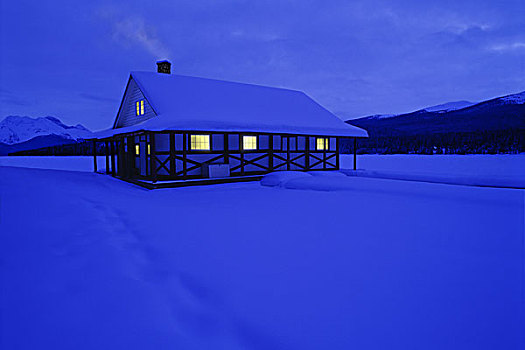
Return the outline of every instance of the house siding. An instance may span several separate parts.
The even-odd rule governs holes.
[[[137,84],[132,77],[130,78],[129,83],[124,96],[121,108],[117,116],[117,121],[114,128],[120,128],[138,124],[156,116],[154,111]],[[144,114],[136,116],[136,102],[144,99]]]
[[[203,166],[214,163],[229,164],[231,176],[236,176],[260,174],[276,171],[295,170],[299,171],[318,170],[334,170],[339,169],[337,142],[336,137],[322,136],[329,139],[327,150],[316,150],[316,141],[319,136],[261,134],[251,133],[258,136],[258,150],[238,150],[245,133],[219,133],[198,131],[194,132],[182,131],[171,131],[169,132],[141,132],[137,135],[117,139],[116,143],[125,141],[125,146],[123,154],[116,149],[116,162],[114,167],[118,176],[124,177],[160,180],[175,180],[193,178],[200,178],[204,176]],[[211,143],[209,151],[191,150],[189,137],[192,133],[199,134],[209,134]],[[139,145],[139,154],[136,154],[135,145]],[[151,153],[147,152],[150,145]],[[119,171],[122,166],[123,172]]]

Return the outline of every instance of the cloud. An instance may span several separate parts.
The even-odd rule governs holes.
[[[143,18],[137,17],[129,17],[114,22],[113,29],[113,39],[119,42],[127,44],[132,43],[138,44],[159,59],[168,59],[170,55],[170,51],[161,41],[156,34],[155,28],[146,24]]]
[[[80,93],[79,96],[86,99],[91,100],[103,102],[112,102],[110,103],[118,102],[118,100],[117,99],[101,96],[96,95],[87,93]]]
[[[490,46],[489,49],[490,50],[499,52],[508,51],[514,50],[525,49],[525,42],[514,42],[512,43],[498,44]]]
[[[236,29],[230,33],[230,36],[235,39],[244,40],[266,42],[273,42],[285,39],[276,33],[263,31],[260,30],[256,32],[254,31],[249,32],[249,31],[241,29]]]
[[[31,99],[25,99],[18,96],[14,93],[8,89],[0,88],[0,102],[1,102],[6,105],[23,106],[29,106],[34,105],[34,101],[31,101]]]

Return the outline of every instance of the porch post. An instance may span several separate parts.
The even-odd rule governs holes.
[[[310,170],[310,138],[309,136],[305,136],[305,170]]]
[[[115,165],[115,141],[114,137],[113,137],[110,142],[111,148],[111,174],[112,176],[116,176]]]
[[[149,133],[150,143],[150,158],[151,178],[152,182],[157,182],[157,174],[156,172],[157,168],[156,164],[155,147],[155,133],[151,132]]]
[[[340,168],[340,158],[339,160],[340,154],[340,149],[339,151],[340,145],[340,141],[339,137],[336,137],[336,169],[339,170]]]
[[[131,178],[133,177],[133,170],[135,162],[134,153],[135,152],[134,139],[132,136],[127,136],[129,137],[126,137],[127,150],[126,155],[126,177]]]
[[[94,171],[96,174],[97,170],[97,150],[96,148],[97,144],[95,138],[92,142],[93,147],[93,151],[94,163],[93,162],[94,167]]]
[[[274,134],[270,134],[269,137],[269,162],[269,171],[272,172],[274,171],[274,146],[273,144]]]
[[[354,153],[353,162],[353,167],[355,171],[357,168],[357,138],[354,137],[354,145],[353,149]]]
[[[119,147],[117,148],[118,154],[118,175],[121,177],[126,177],[125,173],[126,171],[125,166],[124,145],[125,137],[122,137],[117,145]]]
[[[183,131],[183,155],[183,179],[187,179],[187,157],[188,141],[187,132]]]
[[[323,142],[325,143],[325,147],[323,149],[323,163],[322,161],[323,166],[323,170],[326,170],[326,162],[327,162],[326,158],[327,152],[327,147],[329,150],[330,144],[330,139],[329,137],[327,138],[323,138]],[[328,145],[326,145],[326,140],[328,140]]]
[[[175,177],[176,171],[175,147],[175,134],[172,130],[169,133],[169,146],[170,152],[169,156],[170,160],[169,159],[170,166],[170,170],[169,172],[171,177]]]
[[[107,140],[105,142],[105,150],[106,170],[106,174],[109,174],[110,165],[109,160],[109,144]]]
[[[290,135],[288,135],[286,136],[287,140],[287,159],[286,164],[287,170],[290,170],[290,139]]]
[[[229,135],[226,133],[224,133],[223,136],[223,144],[224,158],[224,162],[225,164],[229,164]]]
[[[244,135],[239,133],[239,143],[238,148],[239,146],[240,160],[240,165],[241,175],[244,175],[244,162],[243,137]]]

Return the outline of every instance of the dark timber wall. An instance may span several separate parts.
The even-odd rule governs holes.
[[[113,138],[95,141],[107,143],[106,164],[106,172],[119,177],[154,181],[161,180],[178,180],[203,178],[202,167],[209,164],[229,164],[230,176],[256,175],[274,171],[293,170],[305,171],[310,170],[339,170],[339,138],[320,135],[303,135],[256,133],[229,133],[198,131],[180,131],[140,132],[114,136]],[[192,135],[210,135],[210,150],[190,150],[190,137]],[[244,135],[257,137],[257,150],[243,150],[242,138]],[[328,150],[317,150],[316,140],[321,137],[328,139]]]

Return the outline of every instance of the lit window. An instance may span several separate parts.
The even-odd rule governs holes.
[[[190,149],[193,150],[210,150],[210,136],[208,135],[191,135],[190,138]]]
[[[328,150],[329,148],[329,139],[327,138],[321,137],[323,138],[316,138],[316,150]]]
[[[257,148],[257,136],[243,136],[243,150],[256,150]]]
[[[135,154],[138,155],[140,154],[140,146],[139,144],[135,144]]]
[[[144,100],[141,100],[136,102],[136,115],[144,115]]]
[[[147,154],[150,155],[151,151],[151,147],[149,143],[147,146]]]

